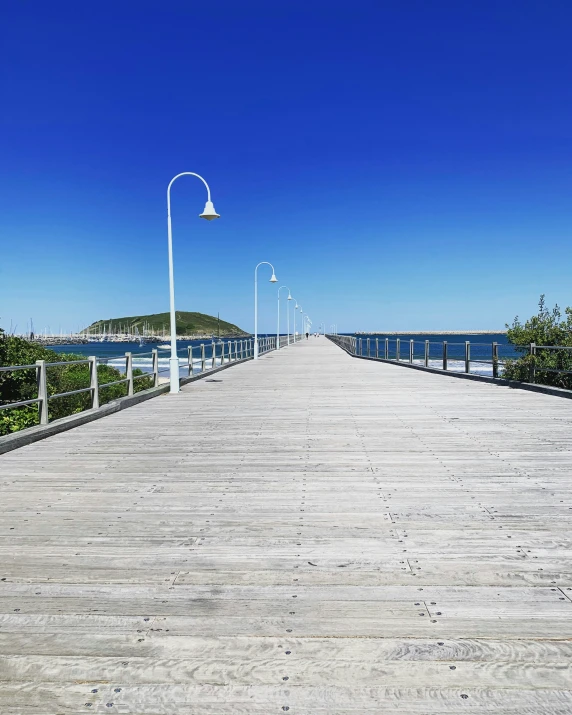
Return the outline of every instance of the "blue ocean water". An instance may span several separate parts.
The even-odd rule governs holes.
[[[49,346],[54,351],[60,353],[72,353],[87,356],[94,356],[104,359],[110,359],[122,357],[126,352],[130,352],[135,356],[151,355],[151,351],[159,346],[168,345],[169,350],[159,349],[160,355],[170,356],[170,343],[168,339],[159,343],[145,343],[141,345],[137,342],[93,342],[85,344],[77,344]],[[204,340],[177,341],[177,352],[181,357],[186,356],[188,346],[197,347],[204,343],[206,355],[211,356],[212,341]],[[216,338],[216,344],[234,342],[234,339],[230,340]]]
[[[168,340],[158,343],[145,343],[141,345],[137,342],[93,342],[85,344],[76,344],[48,346],[57,353],[65,353],[83,356],[95,356],[100,364],[106,363],[124,372],[126,364],[125,353],[130,352],[133,356],[133,367],[141,370],[146,373],[152,372],[152,349],[158,349],[159,372],[162,378],[169,375],[170,344]],[[221,344],[233,343],[232,348],[234,352],[234,343],[241,339],[227,338],[216,338],[214,342],[210,340],[177,341],[177,353],[180,365],[180,376],[185,376],[188,372],[189,347],[194,348],[192,356],[193,372],[200,371],[201,358],[200,349],[202,343],[205,347],[205,357],[207,361],[207,367],[212,366],[213,350],[215,351],[215,365],[220,364]],[[275,335],[260,334],[259,337],[275,337]],[[228,354],[228,348],[225,348],[225,354]]]

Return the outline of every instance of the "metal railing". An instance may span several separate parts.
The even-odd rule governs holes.
[[[150,379],[152,388],[161,385],[161,374],[169,371],[170,350],[164,359],[157,348],[149,352],[102,357],[90,356],[84,359],[49,363],[44,360],[38,360],[35,364],[0,367],[0,373],[16,372],[23,370],[34,370],[37,387],[37,396],[33,398],[0,404],[0,411],[38,405],[38,420],[40,425],[46,425],[50,422],[49,401],[74,395],[88,393],[90,397],[88,410],[100,408],[101,390],[121,384],[126,384],[126,396],[133,396],[137,390],[137,382],[143,378]],[[254,338],[214,341],[210,344],[203,343],[183,349],[177,352],[184,355],[179,360],[179,377],[180,381],[199,374],[211,371],[225,365],[253,358],[254,354]],[[72,366],[88,364],[89,386],[60,393],[49,394],[48,369]],[[101,384],[98,368],[105,365],[116,368],[123,377]],[[260,355],[276,349],[276,337],[258,337]],[[303,339],[301,335],[290,336],[290,344],[286,336],[280,336],[280,348]],[[140,375],[134,374],[134,368],[143,368]],[[163,382],[168,381],[165,375]]]
[[[531,343],[528,352],[529,358],[528,381],[533,383],[537,382],[537,375],[538,373],[550,376],[572,376],[572,347],[568,346],[544,346]],[[572,378],[564,377],[566,389],[572,389]],[[546,379],[540,381],[546,383]]]
[[[488,343],[433,341],[419,341],[396,338],[368,338],[327,334],[328,338],[352,355],[400,363],[406,363],[451,372],[482,375],[498,378],[502,376],[504,367],[508,362],[528,356],[526,380],[532,383],[537,382],[537,373],[552,373],[562,375],[572,375],[572,347],[558,346],[540,346],[533,343],[527,346],[521,346],[496,342]],[[551,355],[555,356],[554,360],[547,359]],[[551,361],[558,365],[550,365]]]

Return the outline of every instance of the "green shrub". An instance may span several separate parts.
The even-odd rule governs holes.
[[[528,319],[523,325],[517,316],[511,325],[506,324],[508,341],[515,346],[516,351],[523,353],[521,358],[506,361],[503,371],[503,378],[529,382],[532,378],[537,383],[572,389],[572,374],[553,372],[557,370],[566,370],[572,372],[572,350],[545,349],[551,346],[572,347],[572,308],[566,307],[564,318],[557,304],[551,311],[546,308],[545,295],[540,297],[538,314]],[[530,354],[530,343],[537,345],[535,355]]]
[[[84,355],[57,353],[38,344],[13,336],[7,336],[0,328],[0,366],[33,365],[38,360],[44,360],[49,363],[84,360]],[[54,395],[90,387],[89,365],[85,363],[46,367],[48,395]],[[37,397],[37,372],[35,368],[11,372],[0,372],[0,404],[29,400]],[[38,405],[33,405],[10,409],[0,410],[0,435],[5,435],[38,424]],[[48,408],[50,421],[80,412],[91,407],[91,396],[89,392],[50,399]],[[127,395],[127,382],[99,389],[100,405]],[[98,383],[102,385],[122,379],[124,376],[117,368],[101,363],[98,367]],[[150,376],[134,381],[134,391],[138,392],[153,386],[153,378]],[[134,376],[144,374],[140,369],[133,370]]]

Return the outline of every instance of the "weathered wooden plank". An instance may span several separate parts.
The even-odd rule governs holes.
[[[132,685],[127,688],[121,682],[119,693],[116,683],[101,684],[93,694],[91,684],[36,683],[29,681],[5,685],[0,691],[0,705],[8,715],[20,715],[23,707],[35,715],[53,715],[57,713],[106,712],[107,703],[113,703],[118,712],[131,712],[140,715],[190,715],[197,712],[247,715],[254,713],[280,712],[287,709],[304,715],[338,713],[380,712],[397,709],[406,715],[456,715],[460,712],[494,713],[501,715],[569,715],[570,690],[518,690],[498,688],[419,688],[391,686],[387,687],[373,685],[361,688],[348,686],[330,685],[319,687],[293,687],[287,684],[271,686],[163,685]],[[92,709],[85,708],[85,703],[91,703]]]
[[[523,689],[565,690],[572,684],[572,666],[569,662],[529,663],[446,661],[435,662],[417,661],[331,660],[322,657],[300,659],[295,652],[277,654],[272,658],[249,657],[248,661],[238,657],[213,659],[202,655],[183,659],[169,658],[165,659],[130,657],[128,662],[119,657],[46,656],[37,655],[17,656],[0,656],[0,685],[5,682],[74,683],[79,682],[96,686],[102,683],[127,682],[131,685],[144,684],[156,684],[263,685],[280,685],[286,676],[291,687],[306,686],[327,686],[332,682],[352,684],[356,687],[374,684],[378,687],[406,687],[413,682],[417,688],[450,688],[455,687]]]
[[[112,657],[135,656],[139,658],[175,658],[202,657],[206,659],[223,657],[244,661],[252,657],[270,659],[278,657],[282,658],[287,650],[298,659],[316,659],[350,661],[448,661],[531,663],[569,663],[572,657],[572,642],[568,640],[527,640],[463,639],[438,641],[434,639],[398,639],[390,637],[350,639],[279,637],[260,638],[245,636],[210,637],[186,636],[175,636],[162,632],[148,632],[142,641],[139,634],[105,632],[91,635],[89,639],[78,639],[75,634],[67,632],[51,633],[0,633],[0,652],[6,655],[52,655]]]

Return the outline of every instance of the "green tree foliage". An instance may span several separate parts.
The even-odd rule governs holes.
[[[83,355],[57,353],[35,343],[13,336],[7,336],[0,329],[0,366],[33,365],[39,360],[44,360],[49,363],[59,363],[86,359]],[[29,400],[37,397],[37,374],[36,367],[17,371],[0,372],[0,404]],[[85,388],[90,386],[89,365],[85,363],[47,367],[48,392],[50,396]],[[0,410],[0,436],[38,424],[38,406],[34,405]],[[49,421],[80,412],[91,407],[90,392],[56,398],[49,401]],[[100,405],[127,395],[127,383],[121,384],[100,388]],[[114,367],[104,364],[98,366],[98,383],[102,385],[122,379],[124,375]],[[152,377],[146,377],[135,381],[134,388],[136,392],[152,387]],[[144,374],[140,369],[133,370],[134,376]]]
[[[519,359],[506,361],[503,372],[503,377],[521,381],[531,381],[572,390],[572,350],[554,349],[556,347],[572,347],[572,308],[567,306],[563,316],[558,304],[551,310],[547,309],[544,294],[540,297],[538,314],[528,319],[524,324],[516,317],[511,325],[506,324],[508,339],[522,355]],[[536,344],[536,355],[530,355],[530,344]]]

